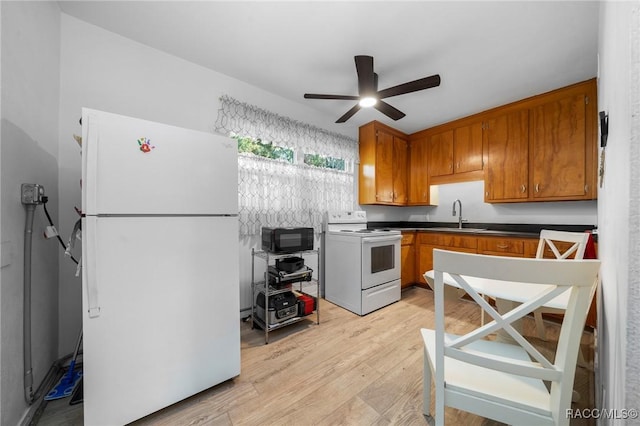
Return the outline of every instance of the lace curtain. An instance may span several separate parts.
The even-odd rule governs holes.
[[[239,101],[227,96],[222,96],[220,100],[221,104],[216,123],[216,130],[221,133],[228,134],[232,133],[240,136],[256,138],[293,149],[297,153],[310,153],[344,159],[352,164],[357,161],[358,153],[358,146],[357,141],[340,134],[327,131],[259,108]]]
[[[313,227],[316,232],[321,232],[324,213],[329,210],[352,210],[354,206],[354,164],[357,160],[358,146],[355,140],[282,117],[225,96],[221,99],[221,106],[215,128],[221,133],[252,137],[290,148],[294,150],[297,161],[293,164],[284,161],[265,158],[246,153],[240,153],[238,158],[239,174],[239,212],[240,234],[244,236],[259,235],[263,226],[298,226]],[[304,154],[317,154],[345,159],[347,172],[305,165],[302,160]]]

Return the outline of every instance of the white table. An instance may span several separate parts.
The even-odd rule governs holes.
[[[534,298],[552,286],[493,280],[482,278],[465,276],[464,278],[470,286],[480,294],[492,298],[496,301],[496,310],[500,313],[505,313],[514,308],[516,305],[524,303]],[[568,302],[571,293],[567,291],[544,304],[545,307],[566,310]],[[454,279],[446,272],[443,277],[444,282],[447,286],[445,288],[445,298],[458,297],[456,289],[460,289],[460,287]],[[434,271],[430,270],[425,273],[425,277],[428,284],[433,290]],[[521,334],[522,330],[521,320],[513,323],[514,326]],[[511,337],[503,333],[500,333],[502,340],[510,341]]]
[[[518,303],[523,303],[533,298],[553,286],[552,285],[546,286],[541,285],[493,280],[475,277],[468,277],[464,276],[465,280],[479,293],[497,299],[502,299]],[[543,305],[546,307],[566,310],[569,298],[569,292],[565,292]],[[456,282],[448,273],[444,273],[444,283],[449,286],[460,288]],[[427,282],[433,289],[434,271],[430,270],[425,273],[425,278],[427,278]]]

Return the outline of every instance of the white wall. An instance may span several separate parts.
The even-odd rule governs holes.
[[[606,156],[604,187],[600,191],[598,206],[599,242],[599,255],[602,260],[600,298],[599,302],[597,395],[602,408],[619,409],[640,408],[640,376],[638,354],[640,350],[640,317],[637,310],[640,305],[639,251],[640,243],[640,174],[640,126],[639,119],[640,38],[638,33],[640,26],[640,2],[602,2],[600,8],[600,18],[598,103],[600,111],[606,111],[609,115],[609,132]],[[607,424],[625,424],[625,420],[617,419]]]
[[[62,13],[60,132],[60,224],[63,234],[68,235],[77,217],[72,206],[80,206],[81,199],[79,182],[81,173],[79,148],[72,138],[72,133],[79,134],[82,129],[78,122],[82,106],[204,131],[213,131],[219,105],[219,97],[225,94],[284,116],[320,127],[320,118],[317,113],[301,103],[294,103],[226,76],[150,48],[69,16]],[[73,348],[74,341],[81,322],[81,290],[80,279],[75,277],[74,265],[61,259],[60,282],[60,353],[65,353]],[[243,242],[240,248],[241,284],[244,289],[249,285],[250,246],[258,242]],[[341,127],[325,128],[357,139],[357,129],[349,125]],[[248,57],[246,66],[255,66]],[[325,116],[325,121],[332,122],[334,118]],[[231,38],[220,43],[233,43]]]
[[[58,206],[58,171],[57,152],[59,85],[59,49],[60,19],[58,5],[54,2],[0,2],[2,42],[1,75],[1,195],[1,230],[3,267],[0,271],[0,349],[0,425],[16,425],[26,412],[23,383],[23,246],[25,222],[25,210],[20,201],[20,183],[41,183],[50,197],[48,209],[56,221]],[[43,239],[43,232],[47,222],[42,207],[38,207],[35,214],[32,256],[32,359],[35,390],[57,357],[58,329],[58,241]]]
[[[543,224],[558,224],[597,225],[597,201],[575,201],[489,204],[484,202],[484,183],[480,181],[469,182],[443,185],[438,185],[438,194],[439,202],[438,206],[408,207],[360,206],[367,212],[368,219],[372,221],[408,221],[419,222],[424,221],[457,223],[457,217],[452,216],[452,205],[455,199],[461,199],[463,207],[463,219],[473,223]]]

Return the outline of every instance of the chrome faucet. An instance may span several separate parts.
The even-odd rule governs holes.
[[[460,199],[456,199],[453,203],[453,207],[452,214],[454,217],[456,214],[456,203],[460,204],[459,205],[459,212],[458,225],[458,229],[462,229],[462,220],[463,222],[462,215],[462,204]]]

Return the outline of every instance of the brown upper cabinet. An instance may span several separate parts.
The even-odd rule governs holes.
[[[528,196],[528,161],[529,157],[528,148],[528,110],[521,110],[503,114],[486,121],[484,135],[487,162],[484,175],[485,183],[485,201],[489,202],[526,200]]]
[[[475,174],[470,172],[481,172],[483,168],[483,123],[479,121],[433,134],[429,138],[429,175],[433,184],[455,181],[474,180],[481,179],[481,175]]]
[[[590,173],[594,168],[594,144],[589,143],[594,125],[593,118],[596,114],[595,91],[591,92],[587,86],[582,90],[570,92],[531,109],[531,165],[530,169],[532,181],[531,196],[535,199],[571,199],[595,198],[595,173]]]
[[[431,201],[429,176],[428,173],[429,167],[428,138],[422,138],[420,139],[414,139],[409,142],[409,159],[408,182],[408,196],[407,205],[430,205]]]
[[[428,172],[430,177],[449,175],[453,173],[453,159],[454,133],[452,129],[444,132],[435,134],[430,137],[428,143]]]
[[[411,205],[430,205],[430,185],[478,180],[485,180],[484,201],[490,203],[573,200],[588,200],[597,198],[597,117],[596,80],[592,79],[420,131],[408,136],[392,128],[375,121],[360,128],[360,175],[359,180],[360,204]]]
[[[454,130],[454,173],[464,173],[478,171],[482,171],[483,167],[483,122],[476,122],[469,125],[459,127]]]
[[[375,121],[360,127],[359,132],[360,156],[359,179],[359,204],[407,205],[407,177],[408,155],[408,139],[406,135],[381,123]]]
[[[495,111],[495,115],[486,121],[484,136],[486,162],[485,167],[485,202],[555,201],[595,199],[597,195],[596,184],[597,177],[595,163],[597,154],[596,89],[595,80],[590,80],[516,103]]]

